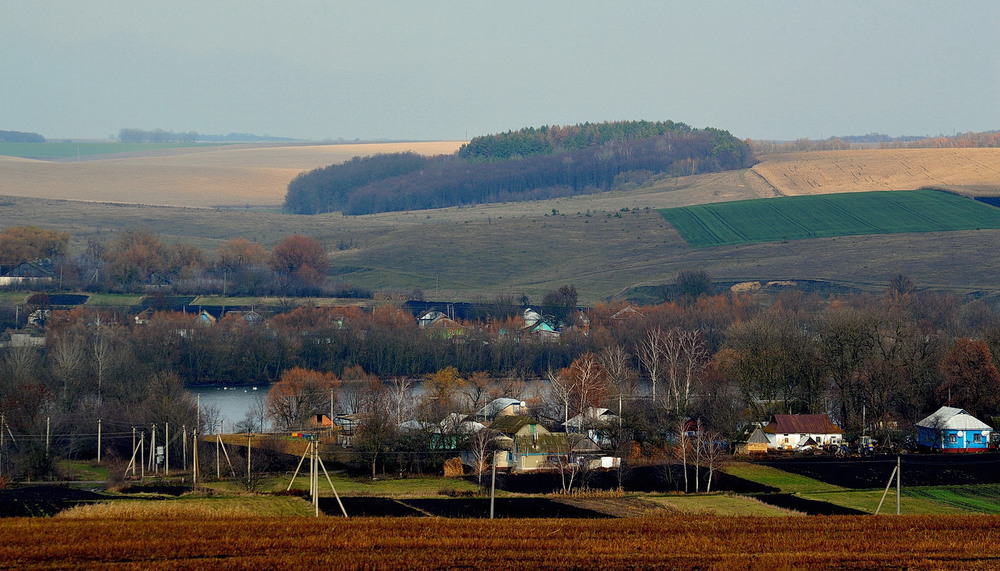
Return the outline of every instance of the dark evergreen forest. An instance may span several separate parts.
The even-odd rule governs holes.
[[[351,160],[300,174],[289,185],[284,207],[292,213],[309,214],[338,211],[351,215],[513,201],[526,201],[607,191],[623,180],[644,180],[659,174],[679,176],[750,167],[755,161],[749,146],[726,131],[710,128],[694,130],[685,124],[668,122],[622,122],[533,128],[472,139],[455,154],[427,158],[413,153],[383,154]]]

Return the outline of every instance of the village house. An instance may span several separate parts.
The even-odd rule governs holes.
[[[942,452],[955,453],[965,453],[986,452],[989,448],[990,436],[993,431],[992,427],[981,421],[962,409],[942,405],[937,411],[915,424],[918,430],[917,443],[921,448]]]
[[[774,420],[762,429],[769,442],[769,449],[776,450],[796,450],[842,444],[842,429],[835,425],[827,414],[779,414],[774,416]]]
[[[622,419],[605,407],[586,407],[581,413],[562,423],[567,433],[574,433],[585,434],[593,441],[603,446],[610,446],[609,434],[613,424],[618,422]]]
[[[464,335],[465,329],[463,325],[448,316],[444,313],[435,310],[427,313],[418,318],[417,322],[419,327],[427,331],[430,336],[446,339],[450,339]]]
[[[458,450],[468,438],[486,427],[465,414],[452,412],[437,423],[413,419],[402,422],[399,426],[400,431],[406,433],[423,433],[428,435],[431,448],[437,450]]]
[[[474,417],[476,421],[485,422],[491,422],[500,416],[521,415],[527,408],[526,403],[518,399],[505,397],[495,399],[475,413]]]
[[[12,268],[8,271],[0,275],[0,286],[21,285],[27,285],[36,286],[52,284],[54,281],[54,275],[51,262],[46,262],[39,260],[34,261],[25,261]]]
[[[518,472],[524,472],[555,469],[560,465],[575,464],[582,465],[585,461],[590,468],[603,467],[602,451],[599,445],[583,434],[552,433],[534,419],[523,416],[501,416],[488,427],[499,434],[496,443],[499,448],[505,449],[506,453],[496,454],[496,468]],[[605,462],[610,465],[614,462]]]

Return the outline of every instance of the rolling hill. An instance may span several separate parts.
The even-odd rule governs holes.
[[[173,241],[188,241],[210,250],[228,238],[245,236],[270,246],[293,231],[321,238],[331,252],[331,274],[360,286],[403,290],[422,289],[428,298],[473,299],[508,292],[535,297],[567,283],[575,284],[584,303],[621,295],[635,288],[670,283],[681,269],[705,269],[717,281],[778,280],[815,280],[879,291],[894,274],[907,272],[918,286],[989,292],[996,291],[994,268],[1000,263],[1000,230],[982,230],[821,238],[760,244],[691,248],[654,209],[794,194],[798,187],[824,191],[863,190],[870,181],[893,181],[907,167],[915,169],[911,153],[900,151],[845,151],[765,156],[754,169],[656,180],[642,188],[551,200],[346,217],[338,213],[298,216],[276,212],[288,180],[302,170],[348,158],[350,146],[224,147],[160,155],[59,163],[0,158],[0,218],[5,226],[30,224],[63,229],[73,234],[72,249],[82,251],[88,238],[108,239],[115,229],[146,227]],[[996,186],[1000,177],[986,167],[959,167],[963,164],[1000,164],[1000,149],[919,151],[920,160],[930,165],[956,163],[954,172],[936,166],[939,184],[985,189]],[[416,143],[426,153],[454,151],[460,143]],[[249,204],[275,209],[269,211],[210,208],[221,205],[239,207]],[[853,168],[866,169],[863,181],[846,167],[848,158]],[[903,155],[906,164],[879,154]],[[915,177],[907,190],[925,185]],[[386,148],[372,145],[362,150],[376,152]]]

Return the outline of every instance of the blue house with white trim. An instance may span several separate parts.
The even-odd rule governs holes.
[[[993,431],[992,427],[981,421],[962,409],[951,407],[943,406],[934,413],[915,424],[918,429],[917,442],[920,447],[941,452],[954,453],[968,453],[985,452],[989,450],[990,435]]]

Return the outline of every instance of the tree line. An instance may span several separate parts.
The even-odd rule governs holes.
[[[118,139],[120,143],[183,143],[187,144],[195,142],[198,137],[198,133],[193,131],[185,132],[179,132],[167,131],[160,129],[146,130],[134,128],[123,128],[119,130]]]
[[[887,135],[876,133],[860,136],[831,137],[823,140],[815,140],[803,138],[792,141],[749,140],[747,141],[755,154],[769,154],[791,152],[837,150],[868,149],[875,148],[886,149],[933,148],[995,148],[1000,146],[1000,131],[971,132],[971,131],[950,136],[940,135],[934,137],[916,136],[891,137]]]
[[[269,251],[259,244],[243,238],[229,239],[210,253],[190,243],[166,243],[156,234],[146,229],[131,229],[120,232],[108,241],[90,239],[82,252],[72,253],[67,249],[71,236],[65,232],[30,226],[3,228],[0,232],[0,274],[26,261],[40,260],[53,274],[52,288],[98,292],[220,293],[227,295],[342,295],[349,297],[367,296],[371,293],[346,284],[330,283],[327,277],[328,259],[325,247],[316,238],[295,234],[285,237]]]
[[[46,142],[46,138],[37,133],[31,132],[10,131],[0,130],[0,142],[17,143],[42,143]]]
[[[454,155],[426,158],[408,152],[355,159],[300,174],[289,183],[284,205],[287,210],[301,215],[337,211],[353,215],[381,212],[426,209],[504,201],[526,201],[612,190],[623,181],[641,173],[643,180],[657,174],[687,175],[752,166],[755,158],[746,143],[719,129],[694,130],[682,124],[635,122],[544,128],[475,139]]]

